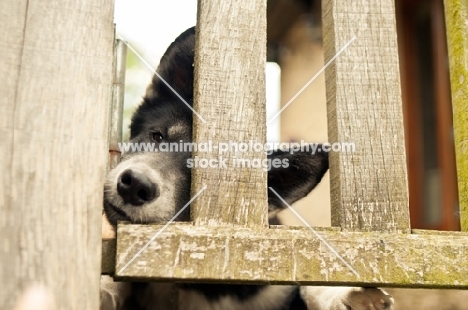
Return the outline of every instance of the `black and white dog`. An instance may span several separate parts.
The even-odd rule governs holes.
[[[101,309],[143,309],[148,310],[152,309],[215,310],[276,310],[327,309],[380,310],[393,308],[392,298],[379,289],[370,289],[335,287],[312,287],[241,285],[152,283],[114,283],[110,277],[103,277],[101,288]],[[136,223],[161,223],[169,220],[190,200],[190,170],[186,164],[191,155],[189,152],[129,152],[123,155],[121,163],[108,174],[105,185],[104,198],[104,209],[109,220],[114,226],[120,220]],[[153,143],[157,145],[166,142],[190,142],[192,137],[192,111],[155,75],[147,90],[144,100],[132,117],[130,143]],[[306,196],[319,182],[328,169],[328,160],[327,153],[319,152],[313,155],[303,152],[291,152],[274,151],[268,158],[288,159],[289,168],[271,168],[268,173],[268,185],[274,188],[289,204]],[[179,36],[169,47],[159,63],[158,72],[178,94],[192,104],[193,95],[195,32],[195,28],[190,28]],[[277,223],[276,213],[286,206],[274,195],[270,195],[269,202],[270,223]],[[189,211],[181,213],[179,221],[189,221]]]

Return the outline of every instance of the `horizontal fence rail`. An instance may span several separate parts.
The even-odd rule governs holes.
[[[161,225],[142,225],[118,224],[117,241],[108,240],[103,243],[103,272],[113,274],[120,280],[210,282],[223,283],[269,283],[315,285],[347,285],[440,288],[468,288],[468,233],[410,230],[407,179],[394,4],[393,0],[355,1],[336,0],[322,2],[325,47],[329,133],[331,142],[355,142],[357,152],[331,154],[330,161],[333,228],[298,228],[279,226],[267,226],[266,173],[256,169],[228,170],[194,168],[192,175],[192,196],[205,189],[192,205],[192,222]],[[195,109],[204,119],[194,118],[194,142],[253,139],[265,140],[265,89],[263,76],[265,57],[265,8],[263,2],[199,0],[195,73]],[[459,9],[453,9],[453,22],[460,22]],[[467,178],[459,173],[463,185]]]

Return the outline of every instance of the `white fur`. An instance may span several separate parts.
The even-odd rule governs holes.
[[[139,155],[134,155],[127,160],[123,161],[114,169],[110,171],[106,179],[105,185],[106,199],[112,204],[119,207],[125,212],[127,208],[132,210],[126,214],[132,217],[132,221],[139,222],[146,222],[145,218],[151,216],[153,220],[152,222],[160,222],[169,221],[177,211],[174,207],[175,205],[175,191],[173,186],[168,186],[176,183],[175,175],[165,175],[164,178],[154,169],[151,168],[144,162],[145,156]],[[125,205],[121,197],[117,193],[114,188],[118,178],[121,173],[130,168],[135,171],[138,171],[145,174],[153,183],[158,184],[160,195],[157,199],[138,208],[134,208],[133,206],[125,206]],[[157,207],[153,206],[157,203]]]
[[[137,297],[141,306],[145,306],[145,310],[174,310],[173,302],[177,301],[178,309],[189,310],[277,310],[287,298],[295,287],[289,286],[269,286],[250,298],[242,301],[232,297],[226,296],[214,301],[209,300],[196,291],[179,289],[176,284],[164,283],[150,283],[144,291],[140,292]],[[338,287],[318,287],[304,286],[301,290],[301,296],[306,302],[309,310],[394,310],[394,299],[385,292],[376,288]],[[132,310],[122,308],[124,300],[130,295],[130,283],[120,282],[113,282],[110,277],[103,276],[101,280],[101,310]]]

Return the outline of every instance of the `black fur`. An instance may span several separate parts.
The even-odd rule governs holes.
[[[142,154],[130,153],[124,154],[122,163],[109,173],[105,190],[105,211],[111,223],[115,225],[119,219],[137,223],[146,223],[167,221],[189,200],[190,184],[190,171],[185,164],[192,154],[187,152],[167,153],[155,152]],[[159,76],[155,75],[142,103],[133,116],[131,124],[131,142],[153,142],[155,134],[166,142],[190,142],[192,137],[192,112],[172,90],[163,82]],[[318,184],[328,168],[328,157],[326,152],[312,154],[304,152],[274,151],[268,158],[289,159],[289,168],[272,168],[268,174],[268,184],[285,199],[287,203],[291,203],[305,196]],[[162,59],[158,68],[158,74],[191,106],[193,102],[195,28],[190,28],[179,36],[169,47]],[[209,302],[216,302],[227,296],[242,302],[247,302],[268,288],[264,286],[245,285],[181,284],[177,287],[182,291],[192,291],[202,295]],[[147,173],[160,195],[148,202],[143,201],[137,205],[130,204],[120,192],[116,192],[116,182],[125,182],[119,186],[124,187],[131,183],[122,181],[122,173],[131,169],[138,170],[138,174]],[[307,309],[297,287],[270,310]],[[127,309],[146,309],[139,294],[145,295],[149,288],[146,284],[136,283],[132,287],[132,295],[126,300]],[[269,190],[269,200],[270,211],[276,211],[287,207]],[[178,220],[189,220],[189,213],[185,212]],[[272,215],[270,223],[276,223],[276,218]]]

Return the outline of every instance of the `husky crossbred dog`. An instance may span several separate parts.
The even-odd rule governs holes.
[[[390,296],[377,289],[334,287],[309,287],[254,285],[147,283],[114,282],[110,277],[103,277],[101,285],[101,309],[126,310],[163,310],[170,309],[193,310],[295,310],[312,309],[375,310],[392,309],[393,302]],[[119,220],[137,223],[160,223],[168,221],[190,200],[190,170],[187,165],[190,152],[128,152],[123,154],[121,163],[108,174],[105,185],[104,200],[105,212],[111,224],[116,225]],[[147,89],[143,102],[132,117],[130,143],[149,143],[192,142],[192,112],[156,74]],[[268,184],[289,204],[306,196],[320,181],[328,169],[328,158],[326,152],[318,152],[312,155],[308,152],[274,151],[268,158],[288,159],[289,168],[273,167],[268,171]],[[162,58],[158,70],[159,75],[181,96],[191,105],[193,100],[195,29],[190,27],[171,44]],[[286,206],[274,195],[268,197],[270,224],[277,223],[276,213]],[[187,207],[187,212],[181,213],[177,221],[190,221],[190,214]]]

